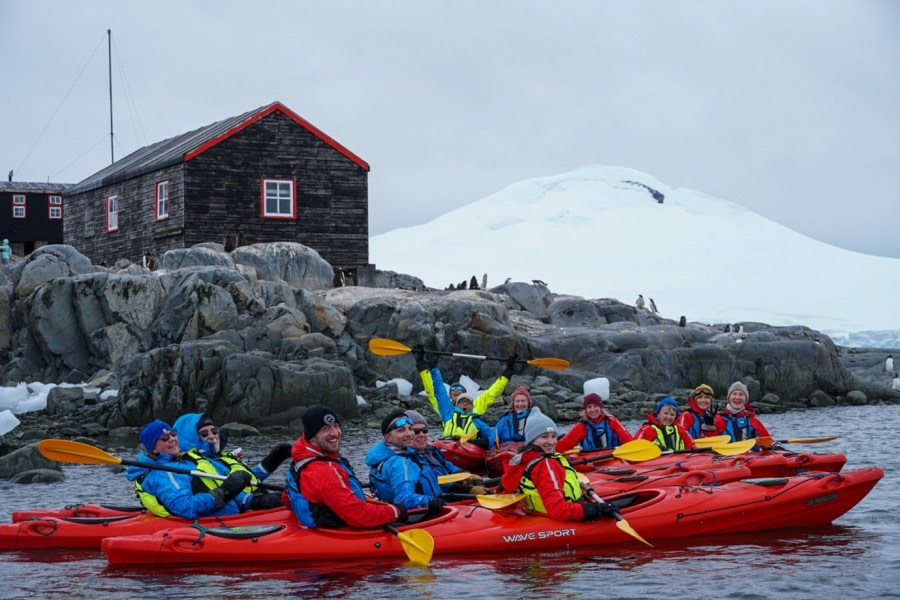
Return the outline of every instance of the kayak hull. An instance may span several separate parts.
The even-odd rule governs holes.
[[[430,445],[439,449],[447,460],[451,462],[461,469],[476,474],[483,474],[485,470],[485,459],[486,451],[479,446],[470,442],[461,443],[457,440],[445,438],[431,441]]]
[[[36,516],[28,519],[6,524],[0,524],[0,550],[59,548],[100,548],[103,539],[110,536],[145,535],[171,528],[190,526],[195,520],[175,517],[162,518],[148,513],[135,515],[123,514],[92,517],[81,516],[45,517]],[[197,520],[198,524],[206,527],[294,521],[293,515],[287,507],[262,511],[256,511],[225,517],[210,517]]]
[[[146,514],[147,510],[143,506],[107,505],[91,503],[80,503],[57,509],[30,509],[13,512],[11,519],[13,523],[39,518],[55,517],[60,518],[94,518],[120,516],[135,516]]]
[[[829,523],[856,505],[884,475],[879,467],[840,473],[818,473],[758,482],[737,481],[715,486],[650,488],[606,498],[608,502],[622,502],[621,513],[633,529],[649,540],[813,526]],[[400,539],[382,530],[336,530],[308,529],[293,522],[273,525],[269,530],[246,530],[179,528],[144,536],[106,538],[101,545],[111,565],[135,565],[321,561],[340,559],[406,558]],[[417,524],[398,528],[404,530],[419,528],[428,531],[435,540],[435,555],[515,552],[636,542],[609,517],[589,522],[561,522],[513,508],[492,511],[476,505],[447,505],[439,515]]]

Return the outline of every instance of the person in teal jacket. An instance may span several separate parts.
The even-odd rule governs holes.
[[[12,255],[12,250],[9,244],[9,240],[4,238],[0,247],[0,264],[6,265],[10,263]]]

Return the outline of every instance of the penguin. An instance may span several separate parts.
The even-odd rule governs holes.
[[[475,276],[476,275],[473,275],[470,280],[469,285],[469,289],[474,290],[480,289],[479,288],[478,282],[477,280]]]
[[[640,309],[644,309],[645,307],[645,302],[643,297],[640,293],[637,299],[636,298],[635,304],[636,308]]]
[[[345,278],[343,270],[340,268],[335,268],[334,271],[333,283],[333,287],[343,287],[345,284]]]
[[[488,281],[488,277],[487,273],[484,273],[482,278],[481,287],[481,288],[486,290],[487,289]]]
[[[657,307],[653,298],[650,298],[650,311],[654,314],[658,312],[658,311]]]
[[[539,279],[535,279],[531,281],[533,282],[532,283],[537,286],[547,287],[547,283]]]
[[[246,239],[244,234],[242,230],[239,230],[236,235],[235,242],[235,247],[239,247],[247,245]]]
[[[685,327],[686,325],[686,318],[683,314],[680,318],[679,323],[679,327]]]
[[[726,333],[730,333],[732,330],[731,325],[730,323],[725,325],[724,332]]]
[[[223,240],[223,246],[225,252],[231,252],[235,249],[236,245],[235,244],[236,236],[230,234],[226,234]]]
[[[505,279],[504,285],[507,285],[511,283],[512,279],[513,278],[509,277]]]
[[[893,377],[895,374],[894,363],[893,359],[892,354],[888,354],[885,363],[885,371],[888,375]]]

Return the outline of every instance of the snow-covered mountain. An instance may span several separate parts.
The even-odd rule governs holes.
[[[841,249],[806,237],[736,204],[692,190],[672,188],[645,173],[625,168],[594,165],[559,175],[526,180],[418,226],[390,231],[370,239],[370,259],[378,268],[420,276],[429,287],[441,288],[487,274],[489,288],[511,278],[515,281],[543,280],[553,292],[592,298],[614,298],[633,304],[640,293],[648,301],[653,298],[662,316],[677,320],[683,314],[690,321],[713,323],[756,321],[777,325],[805,325],[828,334],[839,344],[900,348],[900,322],[896,305],[900,291],[900,259],[871,256]]]

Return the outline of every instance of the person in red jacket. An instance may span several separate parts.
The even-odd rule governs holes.
[[[663,450],[678,450],[691,449],[695,447],[694,441],[685,429],[675,422],[679,411],[676,401],[670,397],[665,397],[657,403],[654,413],[646,413],[647,420],[638,430],[635,435],[635,439],[644,439],[654,442]]]
[[[726,434],[730,436],[732,442],[740,441],[752,438],[770,436],[769,432],[756,416],[755,410],[748,404],[749,398],[749,391],[747,386],[739,381],[732,383],[728,390],[726,407],[716,415],[716,435]],[[771,449],[780,449],[780,447],[775,447]],[[754,447],[755,451],[760,447]]]
[[[342,432],[340,420],[335,412],[325,406],[312,406],[301,416],[304,432],[292,448],[293,463],[287,477],[287,492],[291,507],[300,522],[308,527],[339,528],[347,525],[360,528],[370,528],[393,522],[406,522],[408,513],[404,507],[391,504],[371,503],[367,502],[360,483],[347,460],[340,455]]]
[[[633,437],[621,423],[618,419],[605,410],[603,400],[599,394],[591,393],[584,396],[583,403],[583,418],[573,426],[571,430],[559,439],[556,448],[557,452],[565,452],[577,446],[583,451],[589,451],[617,447],[624,443],[632,441]]]
[[[714,399],[714,391],[712,387],[704,383],[695,388],[692,395],[688,399],[688,409],[680,413],[677,418],[677,423],[687,430],[692,438],[708,437],[715,435],[715,420],[718,409],[713,405]]]
[[[510,461],[501,479],[501,487],[508,492],[521,492],[525,494],[525,505],[530,510],[547,514],[551,518],[562,521],[579,521],[592,519],[613,510],[608,504],[591,502],[584,497],[575,471],[564,456],[556,452],[557,429],[553,421],[537,408],[532,408],[525,429],[525,445]]]

